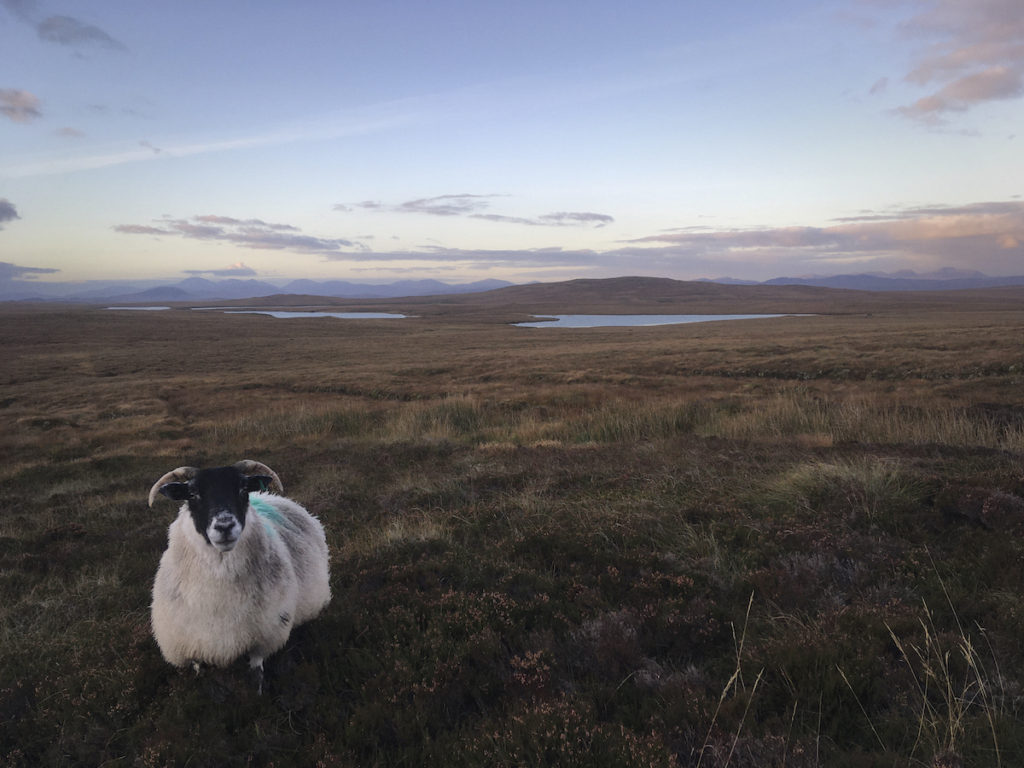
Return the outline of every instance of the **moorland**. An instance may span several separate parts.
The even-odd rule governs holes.
[[[192,311],[112,312],[99,306],[7,303],[0,307],[0,762],[12,766],[793,766],[1014,766],[1024,757],[1024,296],[1018,288],[949,293],[880,294],[797,287],[727,286],[634,279],[514,287],[480,295],[366,302],[280,297],[240,303],[404,311],[408,320],[289,319]],[[243,667],[182,673],[163,663],[149,630],[149,592],[174,508],[170,501],[146,507],[148,487],[169,468],[227,464],[244,457],[264,461],[279,473],[287,493],[321,517],[332,553],[333,603],[268,661],[265,692],[257,696]],[[803,316],[645,328],[527,329],[508,325],[534,314],[617,311],[671,313],[783,312]]]

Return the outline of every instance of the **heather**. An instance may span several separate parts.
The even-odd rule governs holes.
[[[872,311],[673,327],[547,331],[510,327],[513,311],[477,315],[441,306],[405,321],[288,320],[191,312],[113,313],[94,308],[8,306],[1,310],[0,437],[0,763],[12,765],[665,766],[1012,766],[1024,755],[1024,471],[1023,310],[966,300],[946,306],[872,306]],[[268,662],[266,693],[256,696],[243,667],[182,673],[164,664],[149,631],[149,592],[174,505],[145,506],[152,481],[175,466],[223,464],[244,458],[263,460],[280,474],[287,492],[324,521],[331,553],[333,603]]]

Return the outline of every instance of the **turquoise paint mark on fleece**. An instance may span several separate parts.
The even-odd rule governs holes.
[[[254,494],[250,494],[249,499],[250,506],[257,514],[260,518],[268,532],[274,535],[278,535],[278,529],[283,528],[291,529],[291,527],[288,522],[276,507]]]

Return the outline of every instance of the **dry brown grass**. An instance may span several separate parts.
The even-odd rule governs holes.
[[[1024,309],[1002,293],[998,301],[873,295],[871,310],[839,315],[632,329],[520,329],[499,322],[525,312],[513,305],[421,304],[422,317],[400,321],[289,320],[203,312],[116,313],[88,307],[0,305],[0,496],[0,761],[15,765],[134,764],[419,765],[572,764],[635,765],[919,765],[942,758],[982,766],[1024,750],[1021,564],[1024,560],[1024,406]],[[172,510],[144,507],[149,483],[172,466],[220,464],[246,457],[264,460],[281,474],[289,492],[326,520],[336,601],[269,666],[272,694],[255,701],[231,671],[197,680],[174,675],[161,660],[148,632],[148,591]],[[927,675],[961,686],[945,699]]]

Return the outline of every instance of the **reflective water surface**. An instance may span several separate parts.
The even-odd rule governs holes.
[[[541,328],[577,328],[631,326],[648,326],[732,320],[758,319],[783,317],[788,315],[772,314],[697,315],[657,315],[646,314],[642,315],[555,315],[553,320],[541,320],[515,324],[520,327]]]

